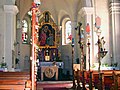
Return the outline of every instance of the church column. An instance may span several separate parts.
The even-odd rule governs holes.
[[[58,43],[59,41],[58,51],[59,55],[61,56],[61,52],[62,48],[61,50],[62,42],[62,38],[60,38],[60,35],[62,35],[62,26],[60,25],[58,25],[58,31],[59,29],[58,34],[59,32],[58,37]],[[60,56],[60,59],[62,58]]]
[[[93,7],[84,7],[80,10],[79,14],[81,15],[81,21],[84,21],[82,23],[84,27],[84,31],[86,29],[86,25],[89,24],[90,28],[90,37],[88,37],[87,33],[85,33],[85,46],[83,47],[85,47],[86,61],[86,68],[88,71],[89,67],[89,61],[88,61],[90,58],[90,64],[92,64],[92,61],[94,57],[94,48],[93,35],[93,21],[92,23],[93,19],[93,11],[94,11]],[[88,44],[88,38],[89,38],[90,46],[90,55],[89,57],[87,42]]]
[[[120,9],[119,11],[120,5],[120,1],[116,0],[112,0],[109,4],[110,8],[109,6],[110,20],[111,20],[110,25],[110,30],[111,28],[110,33],[110,45],[111,51],[110,49],[111,54],[111,58],[113,58],[113,60],[111,60],[111,63],[119,62],[120,58],[120,54],[119,56],[120,52],[120,48],[119,44],[120,38],[120,20],[119,22],[120,18]]]
[[[8,66],[8,70],[11,70],[13,65],[14,68],[14,62],[15,64],[14,59],[15,61],[14,57],[15,53],[13,52],[15,52],[14,47],[14,45],[16,41],[16,14],[18,13],[18,9],[17,6],[13,5],[4,5],[5,19],[5,28],[6,26],[5,30],[5,34],[4,32],[5,38],[5,50],[4,48],[5,52],[5,62],[6,62]]]
[[[72,63],[76,63],[76,60],[78,57],[77,51],[78,53],[77,46],[78,44],[77,41],[78,43],[77,39],[77,35],[75,29],[77,26],[77,22],[73,21],[71,21],[71,25],[72,37],[74,40],[74,62]]]

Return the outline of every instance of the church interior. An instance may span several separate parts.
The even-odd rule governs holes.
[[[120,90],[120,49],[119,45],[120,37],[120,32],[118,32],[120,28],[120,0],[0,0],[0,62],[0,90]]]

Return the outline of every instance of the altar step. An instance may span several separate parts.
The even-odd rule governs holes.
[[[40,81],[42,82],[37,82],[37,90],[69,90],[67,89],[72,87],[72,83],[74,82],[71,81]]]

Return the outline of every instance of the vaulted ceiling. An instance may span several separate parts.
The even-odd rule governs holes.
[[[91,6],[91,4],[91,0],[40,0],[41,2],[40,9],[41,13],[45,11],[49,11],[52,15],[56,22],[56,23],[60,22],[62,18],[69,17],[71,18],[72,20],[71,16],[72,17],[76,16],[76,18],[72,18],[75,19],[77,18],[78,12],[83,6],[87,6],[85,5],[90,6]],[[16,4],[18,7],[20,14],[19,12],[20,18],[23,18],[25,14],[29,11],[32,6],[32,4],[33,0],[16,0]],[[86,4],[89,2],[90,4],[88,5]]]

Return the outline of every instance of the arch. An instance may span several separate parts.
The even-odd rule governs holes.
[[[74,2],[74,9],[75,7],[74,11],[77,10],[76,12],[71,13],[71,15],[69,15],[67,11],[63,10],[60,11],[58,15],[58,20],[59,18],[58,23],[59,21],[58,25],[60,25],[61,27],[63,19],[68,17],[69,18],[72,20],[73,18],[73,20],[77,20],[78,15],[77,17],[79,10],[81,10],[81,8],[86,7],[92,7],[93,6],[92,1],[93,0],[78,0],[78,2],[77,0],[75,4]],[[72,16],[72,14],[73,14],[73,15]],[[75,16],[76,16],[76,17],[75,18]]]
[[[31,8],[32,2],[32,0],[16,0],[16,3],[14,3],[18,6],[19,12],[20,13],[18,13],[21,20],[24,18],[27,13]]]
[[[58,25],[62,26],[62,23],[63,19],[68,18],[70,18],[69,14],[64,10],[60,10],[59,14],[58,15]]]
[[[83,0],[84,4],[84,7],[92,7],[93,5],[92,4],[92,0]]]
[[[61,19],[60,21],[60,25],[62,25],[63,19],[66,23],[69,19],[70,21],[70,19],[69,15],[64,15]]]

